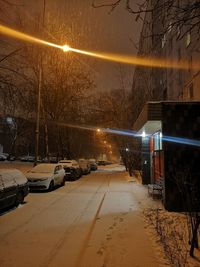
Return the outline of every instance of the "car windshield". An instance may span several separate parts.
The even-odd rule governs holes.
[[[36,166],[29,172],[34,173],[53,173],[55,168],[55,166],[51,164],[41,164]]]

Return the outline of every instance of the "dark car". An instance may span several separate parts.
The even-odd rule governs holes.
[[[106,165],[106,161],[104,160],[100,160],[96,163],[100,166],[105,166]]]
[[[91,171],[96,171],[98,167],[97,166],[96,160],[94,159],[89,159],[89,162]]]
[[[4,210],[3,209],[14,205],[17,206],[22,203],[23,203],[25,196],[27,196],[29,192],[28,182],[27,179],[23,173],[16,169],[0,169],[0,210]]]
[[[7,160],[7,156],[1,153],[0,154],[0,161],[4,161]]]
[[[76,180],[82,176],[81,170],[77,161],[75,160],[70,160],[64,159],[66,160],[60,160],[59,163],[62,164],[63,167],[65,171],[65,179],[69,181],[73,181]]]

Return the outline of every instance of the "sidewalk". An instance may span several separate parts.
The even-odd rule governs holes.
[[[157,251],[159,251],[161,257],[165,257],[167,261],[171,266],[192,267],[200,267],[200,254],[199,250],[195,250],[195,258],[191,258],[189,255],[189,251],[190,247],[188,241],[187,218],[185,214],[181,213],[169,212],[165,210],[162,204],[161,199],[153,198],[148,195],[148,191],[147,186],[141,184],[141,179],[136,176],[130,177],[127,172],[126,178],[128,182],[133,183],[133,193],[137,198],[144,215],[145,227],[147,232],[154,244],[157,244],[160,248],[157,247]]]
[[[110,180],[105,197],[94,221],[94,224],[89,233],[84,243],[87,244],[78,258],[79,260],[76,267],[156,267],[171,266],[165,258],[164,253],[159,244],[157,244],[151,235],[143,216],[143,210],[141,203],[146,197],[146,188],[139,184],[135,178],[132,179],[124,172],[119,172],[107,174]]]

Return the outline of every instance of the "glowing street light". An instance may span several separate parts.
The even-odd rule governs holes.
[[[145,138],[146,136],[146,134],[144,130],[142,133],[142,137]]]
[[[62,48],[64,52],[69,52],[70,50],[70,46],[66,45],[62,45],[64,46]]]
[[[101,129],[99,128],[96,130],[99,134],[101,131]]]

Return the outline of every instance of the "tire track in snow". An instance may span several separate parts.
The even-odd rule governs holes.
[[[91,239],[94,229],[96,225],[96,221],[98,220],[100,212],[106,196],[109,191],[109,187],[111,178],[109,178],[109,180],[107,182],[107,190],[104,194],[97,209],[96,213],[89,230],[87,234],[83,243],[85,245],[83,245],[79,255],[77,259],[77,261],[75,265],[77,267],[79,267],[85,254],[85,252]]]
[[[62,195],[58,197],[51,202],[49,203],[48,201],[48,205],[40,209],[37,208],[37,212],[33,214],[26,220],[21,224],[20,224],[13,228],[9,231],[3,235],[1,237],[2,241],[10,235],[14,233],[19,229],[20,229],[29,224],[34,217],[38,216],[44,212],[45,210],[49,208],[63,198],[63,195]],[[82,186],[82,184],[88,181],[89,180],[89,176],[87,179],[83,181],[79,184],[78,185],[73,187],[72,189],[66,190],[66,193],[70,193],[74,191],[78,188]],[[67,195],[66,196],[67,198]]]
[[[105,185],[105,181],[104,180],[102,184],[98,186],[97,190],[93,193],[87,204],[80,214],[74,218],[74,219],[68,228],[64,231],[63,236],[62,238],[58,240],[54,247],[50,252],[50,255],[46,257],[46,258],[42,264],[41,263],[40,267],[47,267],[54,259],[60,250],[60,249],[66,241],[69,233],[70,234],[73,233],[76,228],[76,223],[81,220],[85,213],[93,202],[94,199],[99,192],[100,189]],[[97,213],[100,213],[97,211],[95,217],[97,220]],[[100,212],[101,205],[98,209]],[[92,227],[92,231],[94,228],[95,227]],[[103,197],[103,201],[104,199],[106,197]],[[103,194],[105,195],[107,192]],[[102,205],[103,203],[101,199]],[[89,231],[90,232],[92,233],[93,232]],[[91,236],[91,235],[89,236],[90,238]],[[106,182],[107,184],[107,181]]]

